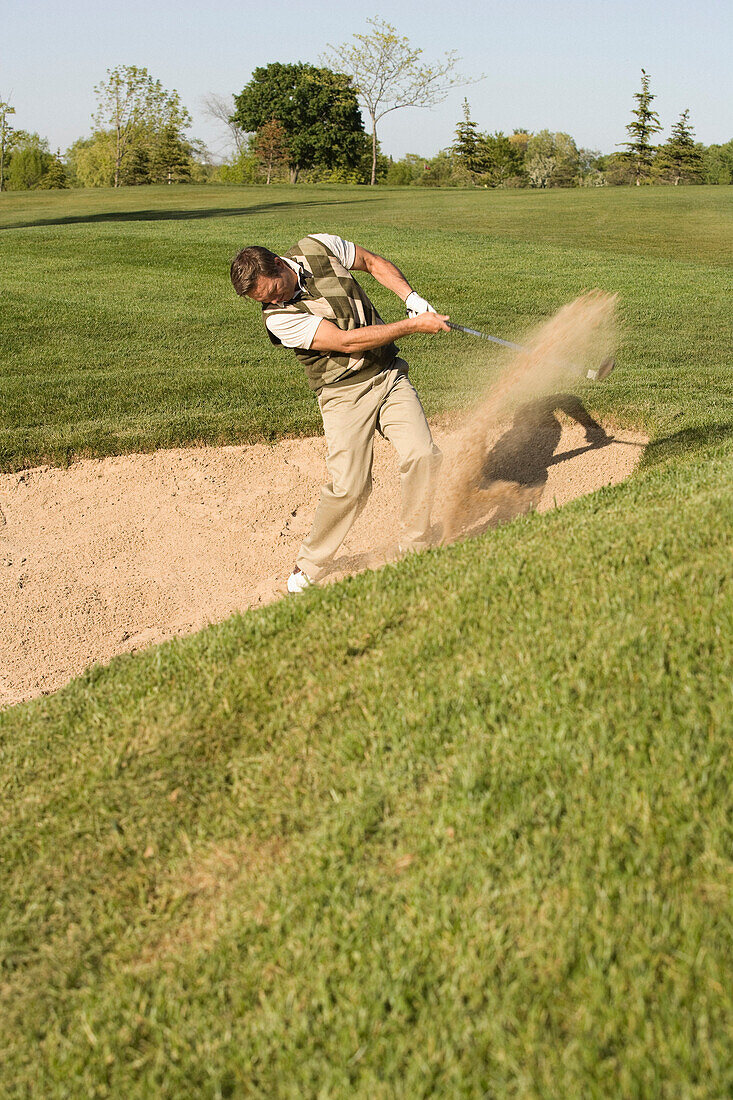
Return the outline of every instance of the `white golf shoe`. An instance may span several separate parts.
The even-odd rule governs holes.
[[[314,583],[303,571],[296,567],[289,577],[287,584],[287,589],[289,593],[294,594],[300,593],[309,587],[311,587]]]

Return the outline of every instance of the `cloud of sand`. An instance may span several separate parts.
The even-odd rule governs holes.
[[[441,491],[443,542],[450,542],[461,536],[482,513],[514,503],[526,490],[517,483],[496,481],[486,487],[483,476],[487,450],[486,443],[488,432],[524,401],[548,394],[571,379],[576,382],[605,359],[613,356],[617,342],[616,296],[595,289],[564,305],[551,319],[525,338],[524,350],[511,353],[505,369],[484,393],[467,416],[460,431],[460,446],[450,462],[444,465]]]

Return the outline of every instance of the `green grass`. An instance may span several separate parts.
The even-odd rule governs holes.
[[[627,334],[621,363],[609,386],[586,391],[597,412],[655,433],[648,460],[631,480],[552,512],[277,605],[89,672],[60,693],[0,713],[0,1095],[39,1097],[472,1097],[725,1097],[733,1091],[731,938],[733,663],[733,420],[722,242],[727,189],[518,194],[283,189],[272,191],[273,209],[229,215],[270,198],[268,191],[187,190],[18,198],[4,207],[17,272],[34,262],[74,264],[76,301],[88,293],[88,346],[68,338],[56,398],[43,393],[33,453],[19,404],[5,436],[7,467],[34,453],[49,457],[114,447],[111,429],[77,416],[86,354],[106,363],[118,448],[137,445],[117,402],[134,399],[120,374],[148,340],[137,395],[139,446],[156,446],[156,431],[177,438],[245,438],[311,429],[312,406],[295,367],[266,348],[255,317],[212,280],[243,236],[281,244],[305,228],[339,230],[397,259],[419,286],[461,319],[509,337],[588,285],[621,290]],[[38,393],[19,365],[32,353],[53,359],[63,286],[15,275],[14,291],[28,318],[7,378]],[[404,345],[432,411],[447,408],[470,388],[449,340]],[[135,208],[163,212],[224,210],[218,217],[28,224],[74,217],[129,215]],[[196,376],[183,351],[203,350],[213,330],[221,340],[200,372],[201,402],[180,408]],[[110,294],[116,243],[127,264],[122,303]],[[109,318],[126,324],[127,353],[105,341]],[[235,403],[216,412],[214,397],[241,375]],[[165,346],[177,364],[175,400],[166,389]],[[131,286],[149,288],[145,306],[131,312]]]
[[[0,469],[195,442],[248,442],[319,431],[319,414],[294,357],[265,341],[257,306],[237,300],[228,281],[228,260],[244,242],[262,241],[282,250],[305,231],[337,231],[395,259],[427,297],[457,320],[511,340],[591,285],[620,292],[626,342],[617,376],[595,399],[599,413],[611,411],[658,434],[733,422],[733,396],[725,367],[731,223],[729,188],[621,189],[534,193],[276,187],[255,189],[162,187],[111,193],[5,194],[0,197],[0,385]],[[420,336],[402,344],[430,414],[463,404],[486,360],[486,346],[453,335],[440,340]],[[401,317],[398,300],[365,277],[386,319]]]

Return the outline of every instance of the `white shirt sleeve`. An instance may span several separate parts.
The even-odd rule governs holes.
[[[318,327],[322,318],[306,313],[292,313],[275,315],[267,318],[265,323],[269,331],[287,348],[298,348],[309,350]]]
[[[269,317],[266,321],[267,328],[285,347],[309,350],[318,327],[322,318],[305,313],[282,314]],[[351,270],[355,260],[355,244],[334,234],[309,234],[327,247],[347,270]]]
[[[355,244],[340,237],[335,235],[314,233],[309,235],[315,239],[322,243],[334,253],[341,264],[348,270],[352,270],[355,259]]]

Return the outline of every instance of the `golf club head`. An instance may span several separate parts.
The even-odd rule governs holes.
[[[599,382],[605,379],[613,371],[615,364],[615,359],[612,357],[608,357],[602,361],[598,368],[593,368],[588,370],[586,376],[590,380]]]

